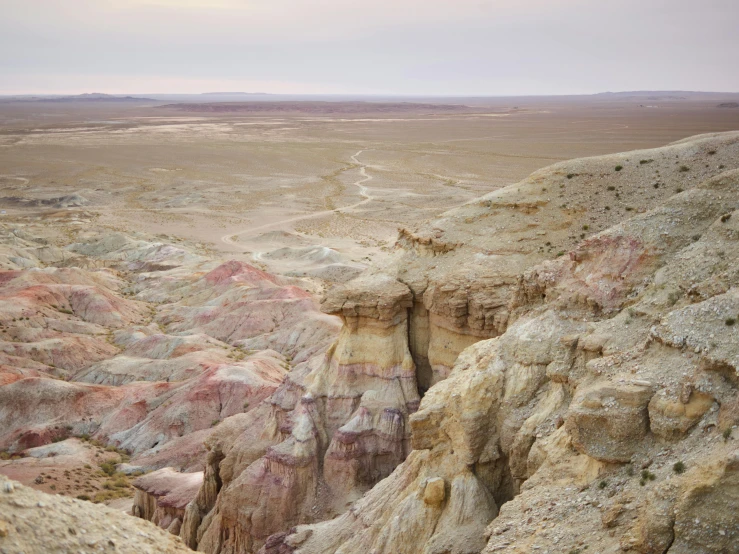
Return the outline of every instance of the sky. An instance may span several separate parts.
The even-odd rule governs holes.
[[[0,0],[0,94],[151,93],[188,93],[232,91],[303,94],[451,95],[470,96],[541,94],[581,94],[608,91],[655,90],[739,91],[739,0],[188,0]]]

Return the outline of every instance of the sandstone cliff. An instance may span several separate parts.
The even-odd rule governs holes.
[[[739,517],[730,507],[738,498],[736,434],[739,354],[737,336],[739,268],[739,171],[726,169],[738,161],[739,134],[698,137],[658,150],[560,164],[450,213],[428,231],[400,234],[405,249],[395,274],[414,292],[414,309],[426,318],[427,343],[411,333],[409,340],[418,367],[428,359],[433,385],[410,420],[413,451],[396,470],[336,519],[283,531],[267,539],[261,553],[388,553],[564,552],[736,552]],[[594,184],[640,197],[639,209],[626,210],[614,221],[602,195],[582,197]],[[557,207],[540,193],[575,188],[584,174],[590,177],[579,193],[566,197],[569,208]],[[660,173],[658,187],[637,178],[646,166]],[[462,350],[473,329],[493,337]],[[443,319],[445,330],[456,333],[455,340],[432,329]],[[455,359],[448,367],[434,352],[439,348]],[[686,176],[700,159],[701,175]],[[614,177],[613,164],[620,162],[627,168]],[[573,202],[596,204],[570,210]],[[417,357],[419,342],[428,348]],[[530,212],[518,221],[521,208]]]

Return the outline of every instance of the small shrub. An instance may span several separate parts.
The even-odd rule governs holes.
[[[243,405],[243,409],[248,409],[249,407],[249,403],[247,400]]]
[[[633,211],[633,207],[628,206],[624,208],[627,212],[629,212]]]
[[[676,193],[681,193],[685,190],[683,188],[679,187],[677,188],[676,189]]]
[[[559,251],[556,255],[556,257],[560,257],[564,255],[566,253],[563,251]]]
[[[689,167],[685,165],[681,165],[679,168],[679,172],[687,172],[691,169]]]
[[[598,486],[601,490],[606,488],[608,484],[608,482],[604,480],[600,481],[600,482]]]
[[[586,231],[589,229],[589,225],[586,224],[582,226],[582,229]]]
[[[646,482],[647,481],[653,481],[656,479],[656,475],[648,470],[646,469],[645,469],[641,471],[641,477],[642,481]]]
[[[651,163],[655,160],[652,159],[644,159],[639,161],[640,165],[643,165]]]
[[[716,151],[714,150],[710,150],[709,152],[708,150],[708,155],[711,155],[712,156],[716,154]]]
[[[90,501],[91,499],[88,495],[84,494],[81,494],[76,497],[77,499],[86,501]]]
[[[605,207],[604,209],[608,211],[611,209],[610,206],[605,206]]]
[[[634,476],[634,470],[633,466],[629,465],[630,466],[627,466],[626,472],[628,476]]]
[[[659,187],[659,183],[654,183],[653,186],[653,188],[658,189]]]
[[[213,427],[217,426],[220,422],[222,420],[218,419],[216,419],[211,422],[211,427]]]
[[[726,318],[725,323],[726,326],[732,326],[736,323],[736,319],[732,317],[728,317],[730,318]]]
[[[608,186],[607,189],[609,191],[613,191],[617,188],[614,186]]]
[[[701,239],[701,235],[697,234],[695,234],[691,237],[694,242],[696,242]]]
[[[718,169],[724,169],[725,167],[725,165],[721,164],[723,165],[719,165]]]
[[[116,473],[115,465],[109,462],[104,462],[100,464],[100,468],[106,475],[111,476]]]
[[[576,176],[575,175],[575,174],[571,173],[567,175],[567,179],[571,179]]]
[[[615,167],[615,171],[619,172],[620,171],[624,168],[623,167],[622,165],[618,165]]]
[[[722,223],[726,223],[731,217],[731,214],[725,214],[721,216],[720,220]]]
[[[723,431],[722,435],[725,441],[728,441],[732,434],[732,429],[730,428],[728,428]]]
[[[677,461],[673,466],[673,471],[678,474],[681,474],[685,472],[685,464],[681,461]]]

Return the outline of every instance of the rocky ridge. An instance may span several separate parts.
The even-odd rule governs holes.
[[[737,350],[737,242],[739,218],[739,133],[695,137],[658,149],[564,162],[450,212],[423,228],[401,230],[395,260],[327,293],[319,314],[309,295],[278,278],[236,261],[218,265],[178,247],[107,236],[52,250],[15,233],[3,262],[13,269],[51,264],[94,270],[96,286],[73,309],[69,293],[62,292],[63,310],[105,314],[105,323],[82,321],[106,328],[118,355],[100,349],[95,360],[66,359],[60,370],[48,364],[34,332],[6,347],[13,357],[8,386],[48,374],[121,395],[102,407],[127,406],[110,420],[118,425],[134,406],[156,404],[152,391],[166,390],[186,412],[144,411],[133,427],[113,430],[93,418],[97,435],[132,451],[134,468],[204,470],[202,476],[164,470],[139,478],[135,504],[138,516],[157,521],[197,550],[217,554],[354,553],[585,552],[732,552],[738,522],[729,507],[736,500]],[[222,384],[227,369],[196,370],[178,359],[242,358],[234,346],[250,349],[239,362],[261,377],[258,394],[237,410],[245,389]],[[9,305],[14,306],[39,286],[74,287],[82,284],[53,270],[55,281],[8,286]],[[19,427],[6,439],[16,452],[30,432]],[[117,294],[113,277],[138,284],[128,295]],[[205,426],[216,403],[224,419],[213,427]],[[162,379],[166,375],[185,379],[180,386]],[[149,305],[156,304],[153,322],[146,320]]]
[[[420,373],[425,357],[430,362],[433,385],[410,420],[412,452],[397,469],[335,520],[299,526],[268,538],[260,553],[372,553],[581,552],[734,552],[739,521],[730,507],[739,494],[736,457],[738,365],[736,304],[739,173],[735,168],[739,136],[735,133],[687,140],[661,149],[558,164],[526,180],[449,213],[425,231],[401,233],[401,262],[383,270],[407,285],[419,300],[428,314],[428,356],[414,357]],[[630,159],[635,174],[661,157],[679,162],[657,165],[662,181],[683,179],[683,186],[645,195],[637,180],[627,194],[644,196],[641,210],[627,210],[621,220],[607,227],[611,210],[590,207],[569,214],[541,199],[541,190],[562,182],[566,191],[581,174],[600,175],[610,163],[625,197],[627,184],[614,164]],[[449,334],[436,331],[434,320],[463,338],[474,328],[494,336],[464,348],[465,339],[457,341],[458,358]],[[573,233],[592,228],[601,232],[589,233],[561,255],[549,253]],[[456,359],[448,371],[432,345],[437,338]],[[699,160],[711,170],[693,180],[686,177]],[[533,221],[517,222],[516,211],[524,207]],[[555,224],[544,236],[538,234],[544,220]],[[615,182],[605,177],[592,179],[591,184]],[[584,202],[578,193],[567,200]]]

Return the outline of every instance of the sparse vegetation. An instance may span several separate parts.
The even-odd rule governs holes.
[[[720,220],[722,223],[726,223],[731,218],[731,214],[725,214],[721,216]]]
[[[616,189],[616,187],[611,185],[612,186],[608,186],[607,189],[609,191],[615,191]]]
[[[684,473],[686,468],[684,463],[681,461],[677,461],[673,466],[673,471],[678,474],[680,474]]]
[[[576,176],[575,175],[575,174],[571,173],[567,175],[567,179],[571,179]]]
[[[679,168],[679,172],[686,172],[690,171],[690,169],[689,167],[685,165],[681,165]]]
[[[103,473],[109,476],[111,476],[115,474],[116,473],[116,469],[114,464],[110,462],[104,462],[100,464],[99,465],[99,466]]]
[[[725,429],[722,434],[723,437],[725,442],[729,440],[731,437],[732,433],[732,429],[730,427],[726,429]]]
[[[640,165],[643,165],[651,163],[655,160],[652,159],[643,159],[639,161]]]
[[[615,171],[618,172],[622,170],[623,168],[623,166],[622,165],[619,165],[615,166]]]
[[[735,325],[736,321],[736,318],[732,317],[729,317],[725,319],[725,325],[727,326],[731,326]]]
[[[684,189],[679,187],[677,188],[676,189],[676,193],[681,193],[685,190]]]
[[[220,419],[216,419],[211,422],[211,427],[214,427],[218,425],[221,421]]]
[[[602,491],[604,489],[608,486],[608,482],[606,480],[602,480],[602,482],[601,480],[598,486]]]
[[[589,229],[589,225],[586,224],[582,226],[582,229],[586,231]]]

